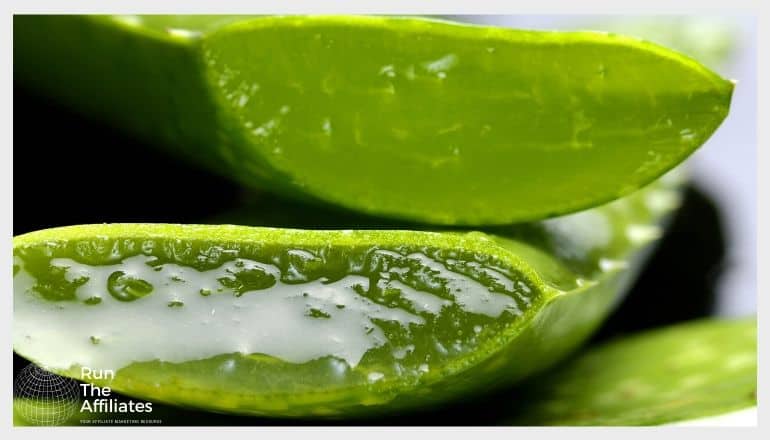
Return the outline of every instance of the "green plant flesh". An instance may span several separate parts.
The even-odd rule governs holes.
[[[669,175],[644,190],[601,207],[542,222],[502,228],[493,235],[480,232],[426,232],[402,230],[307,230],[236,226],[125,224],[73,226],[39,231],[14,238],[14,348],[17,353],[56,373],[112,386],[116,390],[135,397],[225,412],[285,416],[338,416],[421,405],[522,378],[555,362],[586,338],[615,303],[640,266],[643,252],[661,233],[661,220],[678,205],[677,175]],[[112,382],[82,376],[83,368],[115,371]]]
[[[515,415],[507,423],[526,425],[653,425],[712,416],[756,405],[757,365],[756,318],[732,321],[706,320],[677,325],[623,338],[588,351],[559,367],[557,371],[541,376],[516,397],[511,410]]]
[[[323,201],[366,213],[437,224],[489,225],[541,219],[594,206],[632,192],[682,161],[711,136],[728,112],[733,85],[689,58],[659,46],[618,35],[587,32],[540,32],[472,26],[425,19],[386,17],[192,17],[18,16],[14,19],[14,77],[87,113],[106,120],[245,184],[301,199]]]

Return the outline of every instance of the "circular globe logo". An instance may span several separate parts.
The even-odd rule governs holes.
[[[63,424],[78,411],[80,403],[80,396],[78,384],[75,380],[59,376],[44,370],[31,363],[19,372],[14,381],[14,403],[15,411],[28,423],[39,426],[51,426]]]

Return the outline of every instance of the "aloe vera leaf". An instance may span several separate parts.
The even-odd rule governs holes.
[[[521,393],[516,394],[517,403],[511,405],[514,415],[506,422],[519,425],[656,425],[722,414],[756,405],[757,368],[756,349],[756,318],[738,320],[722,320],[710,319],[688,322],[626,336],[592,349],[561,365],[554,371],[537,378]]]
[[[192,17],[16,16],[14,24],[14,78],[86,112],[171,148],[180,157],[189,158],[247,185],[298,198],[326,202],[361,212],[406,220],[444,224],[489,225],[534,220],[584,209],[633,192],[685,159],[712,134],[727,114],[733,85],[689,58],[658,46],[622,36],[588,32],[542,32],[492,28],[413,18],[379,17]]]
[[[222,412],[280,416],[352,416],[440,402],[470,392],[514,382],[556,362],[586,338],[608,312],[634,276],[650,244],[660,235],[663,218],[678,204],[677,178],[669,176],[636,194],[584,212],[500,231],[499,236],[477,232],[436,232],[385,230],[309,230],[216,225],[113,224],[74,226],[39,231],[14,237],[14,349],[18,354],[55,373],[110,386],[129,396]],[[116,371],[114,381],[83,377],[82,367]]]

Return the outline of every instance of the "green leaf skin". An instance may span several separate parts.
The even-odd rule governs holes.
[[[534,379],[524,392],[517,394],[511,410],[515,415],[506,423],[518,425],[571,425],[604,426],[655,425],[718,415],[757,405],[756,318],[738,320],[705,320],[676,325],[625,337],[590,350],[559,366],[557,370]]]
[[[220,412],[275,416],[348,417],[433,404],[519,380],[558,361],[588,337],[622,295],[652,244],[662,233],[661,224],[679,202],[678,175],[669,175],[642,191],[589,211],[531,224],[502,228],[493,235],[480,232],[432,232],[401,230],[311,230],[215,225],[113,224],[74,226],[37,231],[14,238],[14,349],[18,354],[56,373],[103,384],[130,396]],[[82,366],[116,371],[114,381],[82,377]]]
[[[540,32],[484,27],[417,18],[377,17],[194,17],[16,16],[14,20],[14,79],[146,139],[168,146],[174,152],[244,184],[295,198],[335,204],[359,212],[413,221],[447,225],[498,225],[534,220],[585,209],[633,192],[681,162],[709,138],[727,114],[734,85],[693,60],[659,46],[623,36],[590,32]]]

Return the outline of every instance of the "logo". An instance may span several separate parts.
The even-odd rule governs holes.
[[[80,385],[86,399],[80,409],[81,412],[94,413],[117,413],[121,414],[134,413],[152,413],[152,402],[134,402],[133,400],[123,401],[113,395],[111,388],[108,386],[96,386],[90,383],[84,383]],[[81,380],[115,380],[115,372],[112,370],[94,370],[87,367],[81,367]],[[111,418],[108,422],[115,422]]]
[[[40,368],[32,363],[19,372],[14,382],[15,409],[24,420],[31,424],[39,426],[53,426],[63,424],[75,414],[80,408],[80,396],[79,383],[74,380],[56,375]]]
[[[97,386],[90,382],[111,383],[115,378],[115,372],[111,370],[98,370],[85,367],[81,368],[81,379],[84,383],[49,372],[31,363],[19,372],[14,382],[14,413],[29,424],[39,426],[53,426],[65,424],[78,414],[77,421],[81,424],[99,425],[108,424],[161,424],[163,420],[147,418],[152,411],[152,402],[138,402],[114,394],[110,386]]]

